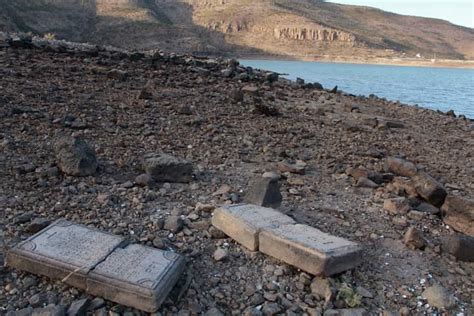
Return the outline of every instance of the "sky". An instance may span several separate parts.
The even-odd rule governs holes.
[[[331,0],[330,2],[334,2],[344,4],[349,4],[369,6],[378,8],[386,11],[408,15],[438,18],[450,21],[455,24],[474,28],[474,0],[419,0]]]

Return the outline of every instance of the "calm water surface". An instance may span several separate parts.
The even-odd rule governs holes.
[[[458,114],[463,114],[468,117],[474,119],[474,69],[459,69],[410,67],[376,65],[346,64],[311,62],[264,60],[241,60],[241,64],[255,68],[264,69],[286,74],[286,78],[294,80],[299,77],[308,82],[319,82],[326,88],[332,88],[336,85],[346,92],[358,95],[367,95],[374,94],[380,97],[385,97],[390,100],[399,100],[400,102],[440,110],[445,112],[452,109]]]

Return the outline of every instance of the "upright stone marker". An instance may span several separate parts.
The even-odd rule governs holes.
[[[213,225],[238,242],[247,248],[253,251],[258,250],[259,242],[259,232],[264,228],[276,227],[280,225],[295,223],[293,219],[286,215],[273,209],[249,204],[241,204],[239,205],[224,206],[215,210],[212,220]]]
[[[260,232],[259,241],[259,249],[261,252],[274,257],[314,275],[321,276],[328,276],[342,272],[353,268],[359,264],[362,260],[362,248],[356,243],[324,233],[317,229],[309,226],[299,224],[293,225],[289,224],[273,228],[265,228]]]
[[[177,254],[171,252],[167,252],[135,244],[131,244],[125,248],[118,248],[108,256],[106,260],[97,265],[94,270],[90,272],[87,284],[87,289],[88,293],[125,305],[130,306],[148,312],[153,313],[158,309],[169,293],[179,278],[184,268],[184,259]]]
[[[8,266],[27,271],[34,274],[44,275],[54,279],[61,279],[68,284],[82,289],[86,289],[86,281],[87,273],[103,260],[117,247],[125,240],[120,237],[84,226],[74,224],[65,220],[58,220],[45,229],[8,251],[6,258],[6,263]]]

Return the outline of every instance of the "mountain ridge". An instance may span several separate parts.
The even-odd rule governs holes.
[[[31,31],[38,34],[53,33],[64,39],[108,44],[126,48],[151,49],[158,48],[170,51],[220,55],[277,55],[289,57],[346,56],[363,56],[369,58],[392,58],[415,57],[467,60],[474,60],[474,29],[456,25],[443,20],[402,15],[364,6],[344,5],[312,0],[264,0],[256,2],[245,0],[78,0],[39,0],[32,4],[25,0],[14,1],[0,0],[0,31]]]

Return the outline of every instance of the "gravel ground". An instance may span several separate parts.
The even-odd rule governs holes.
[[[382,175],[386,156],[406,157],[442,183],[450,193],[473,197],[473,155],[474,125],[472,121],[377,98],[336,93],[280,79],[275,82],[275,76],[238,66],[233,61],[196,59],[190,56],[126,53],[77,45],[73,49],[51,44],[48,49],[3,47],[0,51],[0,234],[6,249],[32,235],[32,223],[63,218],[121,235],[141,244],[178,252],[187,259],[186,272],[157,314],[258,315],[318,315],[330,309],[362,308],[372,315],[473,314],[473,264],[459,261],[440,250],[443,240],[454,233],[438,215],[402,216],[389,214],[383,207],[384,199],[398,196],[395,184],[405,181],[400,176],[371,188],[367,183],[358,183],[345,170],[361,166]],[[365,261],[357,269],[330,278],[334,298],[324,301],[310,285],[322,281],[263,254],[249,252],[210,226],[212,206],[239,201],[248,190],[248,182],[267,171],[278,171],[277,162],[298,160],[306,163],[305,174],[282,173],[281,188],[283,199],[282,211],[300,222],[360,243],[365,247]],[[4,267],[0,272],[0,313],[49,305],[68,306],[88,295],[56,281]],[[161,152],[188,160],[194,165],[194,180],[188,184],[162,183],[151,186],[139,186],[134,180],[141,173],[144,154]],[[95,149],[99,163],[98,171],[93,176],[79,177],[67,176],[59,170],[53,148],[56,137],[71,135],[82,138]],[[98,315],[141,315],[138,311],[95,298],[89,312]],[[449,311],[431,307],[421,293],[435,283],[443,287],[446,300],[455,302]],[[424,250],[412,250],[403,244],[403,236],[409,227],[416,227],[427,241]],[[225,249],[223,260],[216,261],[213,254],[219,249]],[[140,98],[146,90],[148,98]]]

